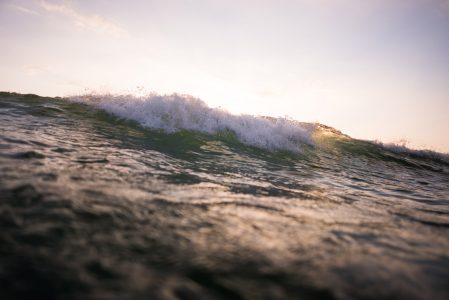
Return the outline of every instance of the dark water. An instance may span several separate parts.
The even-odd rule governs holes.
[[[207,134],[184,131],[168,134],[162,131],[146,129],[131,121],[124,121],[95,108],[61,99],[42,98],[38,96],[0,93],[0,299],[449,299],[449,164],[440,157],[393,152],[374,144],[350,139],[324,128],[316,129],[314,145],[304,145],[301,153],[265,150],[242,144],[230,134]]]

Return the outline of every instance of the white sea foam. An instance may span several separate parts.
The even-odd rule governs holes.
[[[189,130],[212,134],[227,131],[233,132],[238,140],[245,144],[272,150],[285,150],[299,152],[301,144],[313,144],[311,137],[313,126],[305,126],[300,123],[284,118],[268,118],[249,115],[235,115],[221,109],[211,108],[199,99],[190,96],[178,95],[177,94],[165,96],[154,94],[139,97],[130,95],[93,95],[71,96],[70,100],[94,106],[122,118],[136,121],[146,128],[161,129],[167,132],[172,133],[181,130]]]
[[[404,144],[387,143],[383,143],[378,141],[374,142],[374,143],[379,145],[384,148],[395,153],[416,157],[442,161],[449,164],[449,153],[443,153],[431,150],[425,149],[413,149],[408,147]]]

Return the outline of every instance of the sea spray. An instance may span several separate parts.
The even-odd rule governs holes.
[[[105,94],[101,95],[89,95],[75,96],[68,98],[73,101],[95,106],[121,118],[135,121],[145,127],[153,129],[161,129],[169,133],[184,130],[195,131],[212,134],[231,131],[239,141],[245,144],[271,150],[286,150],[294,152],[299,152],[303,144],[313,145],[311,135],[315,126],[304,126],[300,123],[284,118],[270,118],[247,115],[234,115],[222,109],[212,108],[199,99],[189,96],[176,94],[163,96],[154,94],[139,97],[130,95],[116,95]]]

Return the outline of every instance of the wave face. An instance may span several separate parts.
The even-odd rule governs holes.
[[[449,299],[449,255],[449,161],[446,154],[355,140],[330,127],[281,119],[232,115],[223,110],[208,108],[201,100],[179,95],[142,97],[97,95],[60,99],[0,92],[0,299],[387,299]]]

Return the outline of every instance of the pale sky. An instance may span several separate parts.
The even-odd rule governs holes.
[[[162,93],[181,93],[197,96],[213,107],[220,106],[234,113],[291,117],[300,121],[317,121],[334,127],[356,138],[394,142],[405,138],[414,147],[449,152],[449,0],[169,0],[125,1],[103,0],[42,1],[38,0],[0,0],[0,90],[51,96],[63,96],[88,90],[115,93],[136,92],[140,89]]]

